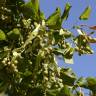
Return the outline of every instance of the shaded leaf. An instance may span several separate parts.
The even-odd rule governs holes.
[[[62,87],[58,95],[59,96],[73,96],[73,95],[70,89],[67,85],[64,85],[63,89]]]
[[[2,81],[0,81],[0,93],[4,92],[5,91],[6,91],[8,84],[6,82]]]
[[[57,96],[57,95],[59,91],[59,89],[50,89],[46,91],[47,95],[48,96]]]
[[[54,55],[63,55],[65,50],[66,49],[54,48],[54,51],[52,51],[56,54]]]
[[[94,77],[89,77],[87,78],[86,78],[88,85],[88,89],[91,89],[92,91],[96,91],[96,78]]]
[[[84,93],[81,91],[76,91],[76,92],[75,96],[84,96]]]
[[[71,86],[74,85],[75,79],[76,81],[76,76],[73,72],[72,69],[68,68],[64,69],[63,67],[60,71],[60,77],[63,81],[63,83]]]
[[[77,80],[76,84],[81,87],[87,86],[87,83],[85,78],[81,77]]]
[[[0,52],[0,60],[7,56],[8,52],[4,51]]]
[[[54,31],[52,35],[54,36],[52,37],[54,41],[52,42],[55,42],[56,45],[60,40],[64,38],[64,36],[63,35],[59,35],[59,31],[57,32]]]
[[[77,82],[78,85],[82,87],[90,90],[94,92],[96,91],[96,78],[94,77],[81,78],[83,77],[79,78],[79,80]]]
[[[91,7],[89,5],[84,11],[79,18],[81,20],[87,20],[89,18],[91,11]]]
[[[22,4],[20,9],[24,16],[24,17],[29,18],[33,17],[32,18],[32,20],[38,21],[39,19],[40,14],[38,13],[40,13],[39,4],[39,0],[32,0],[24,4]]]
[[[31,1],[27,3],[21,5],[20,11],[23,13],[24,17],[29,18],[32,16],[33,17],[35,17],[35,12],[33,8],[32,7],[32,2]]]
[[[23,75],[27,77],[33,74],[32,73],[31,71],[30,71],[25,71]]]
[[[63,55],[65,63],[72,64],[73,64],[73,58],[74,48],[67,48]]]

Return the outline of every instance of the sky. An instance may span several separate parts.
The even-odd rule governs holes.
[[[65,4],[68,2],[72,5],[72,6],[68,20],[63,23],[63,28],[67,28],[69,29],[74,25],[86,24],[90,26],[96,25],[96,0],[40,0],[40,7],[43,12],[44,12],[46,17],[47,17],[55,11],[56,7],[60,7],[62,11],[63,12]],[[96,47],[95,49],[96,45],[95,43],[93,46],[92,44],[92,48],[95,50],[94,54],[90,55],[86,55],[78,56],[79,55],[75,53],[74,56],[74,64],[70,65],[72,64],[66,64],[62,61],[64,60],[59,60],[59,65],[62,67],[71,67],[73,70],[77,75],[77,76],[81,77],[80,76],[88,77],[89,76],[95,76],[96,78]],[[90,5],[92,9],[92,10],[89,20],[85,21],[80,21],[78,18],[80,15],[88,5]],[[93,30],[88,30],[91,31]]]
[[[71,29],[73,25],[87,24],[88,26],[92,26],[96,25],[96,0],[40,0],[40,7],[41,9],[45,14],[46,19],[49,15],[50,15],[55,11],[56,7],[60,7],[62,12],[63,12],[65,4],[68,2],[72,5],[72,7],[70,13],[70,14],[67,21],[64,21],[63,26],[62,24],[63,28]],[[86,55],[78,56],[78,55],[76,52],[74,55],[74,64],[65,64],[63,60],[59,60],[59,66],[64,67],[71,67],[73,70],[77,75],[77,76],[81,77],[80,76],[88,77],[89,76],[95,76],[96,78],[96,44],[95,44],[93,45],[92,46],[93,50],[94,48],[94,54],[90,55]],[[87,21],[80,21],[78,18],[80,15],[88,5],[90,5],[92,9],[92,11],[90,17]],[[88,30],[88,32],[91,31],[93,30]],[[74,32],[74,30],[70,30],[73,32]],[[96,34],[93,36],[96,37]]]

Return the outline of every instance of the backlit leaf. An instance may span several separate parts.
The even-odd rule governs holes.
[[[1,30],[0,31],[0,41],[5,40],[6,40],[6,36],[4,32]]]
[[[65,63],[69,64],[73,64],[74,63],[73,58],[71,58],[69,59],[64,57],[64,59]]]
[[[91,11],[91,7],[89,5],[84,11],[79,18],[81,20],[87,20],[89,18]]]
[[[66,38],[68,38],[72,36],[72,33],[68,30],[64,29],[60,29],[59,35],[64,36]]]
[[[39,10],[39,0],[31,0],[33,9],[34,9],[37,14]]]
[[[14,28],[14,29],[7,33],[8,37],[12,40],[17,40],[19,38],[20,34],[20,30],[18,28]]]
[[[61,27],[61,12],[60,8],[56,8],[55,12],[50,16],[48,18],[46,21],[46,25],[50,28],[56,29],[60,29]]]

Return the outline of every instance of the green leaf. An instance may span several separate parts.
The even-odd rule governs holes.
[[[65,29],[60,29],[59,35],[62,35],[66,38],[68,38],[72,36],[72,33],[69,31]]]
[[[80,79],[79,77],[79,80],[77,82],[78,85],[84,88],[91,90],[95,92],[96,90],[96,78],[94,77],[87,77],[86,79],[81,77]]]
[[[31,24],[31,19],[25,20],[27,19],[22,19],[22,22],[25,28],[29,28]]]
[[[32,4],[32,7],[37,14],[39,10],[39,0],[31,0]]]
[[[32,75],[32,72],[27,70],[27,71],[24,72],[24,76],[28,77],[28,76]]]
[[[92,40],[89,36],[85,35],[80,35],[76,37],[74,41],[76,42],[74,43],[78,46],[76,46],[76,51],[78,51],[80,55],[83,54],[93,54],[94,52],[91,48],[89,44],[91,41]]]
[[[46,25],[50,28],[55,29],[60,29],[61,27],[61,12],[60,8],[56,8],[56,10],[51,16],[50,15],[46,21]]]
[[[85,49],[86,53],[89,54],[93,54],[94,52],[90,46],[88,44]]]
[[[54,51],[52,51],[56,54],[54,55],[63,55],[65,50],[66,49],[54,48]]]
[[[40,13],[39,6],[39,0],[32,0],[28,2],[24,4],[23,3],[20,9],[23,14],[26,18],[28,18],[32,17],[32,20],[38,21],[39,19],[39,11]]]
[[[12,40],[18,40],[18,39],[20,35],[20,30],[18,28],[14,28],[13,30],[7,33],[9,39],[10,38]]]
[[[76,92],[74,96],[84,96],[84,93],[81,91],[77,91],[76,89]]]
[[[91,11],[91,7],[89,5],[84,11],[79,18],[81,20],[87,20],[89,18]]]
[[[40,20],[45,20],[45,16],[43,12],[41,10],[40,15]]]
[[[46,91],[47,95],[48,96],[57,96],[57,95],[59,91],[58,89],[51,89]]]
[[[25,16],[23,17],[30,18],[32,15],[34,18],[35,14],[35,13],[32,7],[32,2],[27,2],[29,3],[22,4],[20,10],[23,14]]]
[[[4,90],[5,92],[8,86],[8,84],[6,82],[2,81],[0,81],[0,93],[4,92]]]
[[[64,38],[63,35],[59,35],[59,32],[53,32],[53,35],[52,33],[55,43],[55,44],[59,42],[60,40]]]
[[[67,49],[54,48],[53,54],[54,53],[56,55],[62,55],[64,59],[65,63],[72,64],[73,64],[73,58],[72,57],[74,52],[74,48],[65,48]]]
[[[93,90],[91,91],[96,91],[96,78],[94,77],[89,77],[87,78],[86,78],[88,85],[88,89]]]
[[[65,63],[69,64],[73,64],[74,63],[73,58],[67,59],[69,58],[64,57],[64,59]]]
[[[76,85],[77,85],[81,87],[87,86],[87,83],[85,78],[81,77],[77,80]]]
[[[76,76],[73,72],[71,68],[66,68],[65,70],[63,67],[60,71],[60,77],[63,81],[63,83],[69,85],[70,86],[74,85],[75,79],[76,81]]]
[[[0,41],[5,40],[6,40],[6,36],[4,32],[0,29]]]
[[[73,58],[74,48],[69,48],[71,47],[67,48],[63,55],[65,63],[72,64],[73,64],[73,60],[72,56]]]
[[[87,37],[89,43],[96,43],[96,38],[93,38],[90,36]]]
[[[29,34],[29,37],[25,42],[23,46],[24,47],[30,43],[30,41],[34,39],[38,34],[38,32],[40,28],[40,24],[38,24],[36,28]]]
[[[91,86],[96,85],[96,78],[94,77],[90,77],[86,78],[86,79],[90,87]]]
[[[8,52],[4,51],[0,52],[0,60],[7,56]],[[1,51],[1,50],[0,49],[0,51]]]
[[[61,87],[60,94],[59,92],[58,96],[73,96],[71,91],[69,87],[66,85],[62,88]]]
[[[69,13],[70,10],[72,6],[68,3],[66,3],[64,11],[61,17],[62,21],[65,20],[67,20]]]

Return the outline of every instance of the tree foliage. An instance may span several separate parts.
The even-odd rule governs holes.
[[[82,26],[74,26],[74,30],[77,30],[78,34],[76,37],[72,32],[71,33],[68,29],[62,28],[62,23],[66,20],[67,20],[72,6],[68,3],[65,6],[63,14],[61,14],[61,10],[57,7],[54,13],[47,18],[45,18],[44,13],[40,10],[39,1],[40,0],[30,0],[30,2],[26,3],[25,3],[21,0],[1,0],[0,3],[0,22],[1,20],[0,27],[0,89],[1,93],[2,91],[6,92],[10,96],[84,96],[83,91],[82,93],[81,88],[85,88],[91,90],[95,95],[96,89],[96,78],[91,77],[85,78],[82,77],[78,78],[72,70],[71,68],[62,68],[58,67],[58,64],[56,60],[58,57],[62,58],[65,62],[70,64],[73,63],[73,58],[74,52],[76,52],[80,55],[87,54],[93,54],[93,50],[91,48],[90,43],[96,43],[96,38],[93,38],[89,35],[88,35],[83,31]],[[88,6],[82,14],[81,13],[80,19],[84,20],[89,18],[91,8]],[[88,28],[95,30],[95,26],[92,26]],[[77,89],[79,88],[80,90]]]

